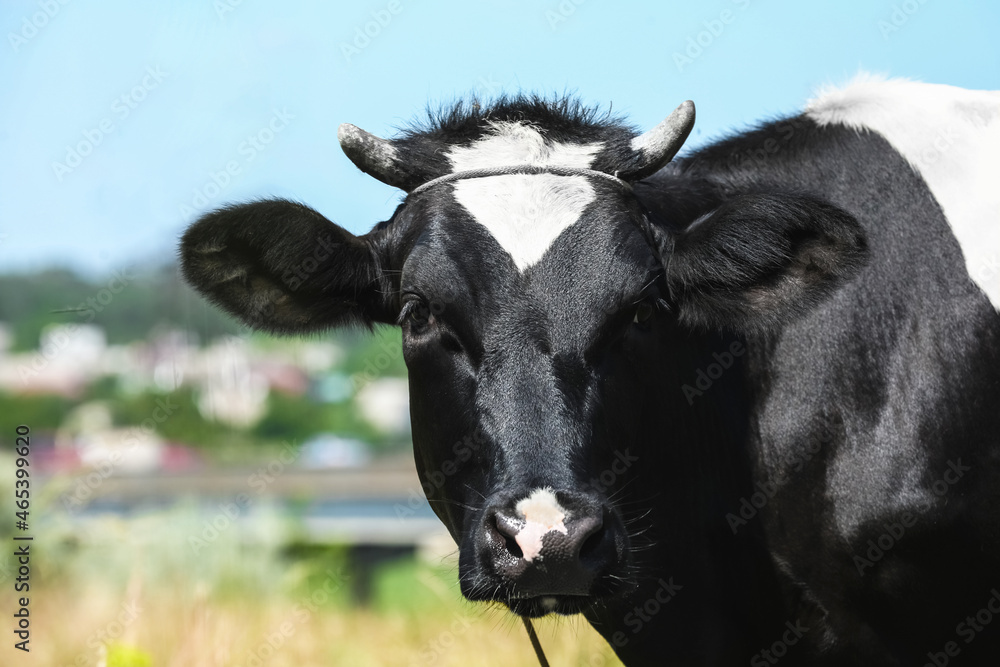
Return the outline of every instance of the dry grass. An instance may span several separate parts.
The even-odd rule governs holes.
[[[9,642],[4,642],[2,665],[100,665],[103,644],[111,650],[105,663],[110,667],[207,667],[267,665],[273,667],[463,665],[531,665],[537,663],[521,624],[508,614],[482,609],[457,600],[436,605],[436,612],[417,614],[399,611],[352,609],[330,604],[315,605],[307,595],[304,599],[256,602],[249,593],[245,599],[218,599],[186,590],[146,592],[133,589],[120,595],[96,588],[75,591],[45,590],[32,597],[32,651],[29,657],[12,650]],[[604,641],[580,618],[539,621],[540,637],[552,665],[598,666],[619,664]],[[12,600],[5,593],[1,608],[12,609]]]
[[[435,567],[412,560],[389,566],[377,577],[373,604],[362,609],[349,602],[350,573],[340,569],[347,562],[335,551],[293,559],[287,550],[287,534],[277,517],[258,516],[251,524],[267,537],[248,543],[246,531],[228,530],[198,552],[190,547],[190,537],[199,533],[205,517],[192,508],[177,508],[126,521],[114,518],[87,523],[52,512],[39,525],[32,548],[31,613],[31,654],[13,650],[11,614],[16,610],[10,554],[0,556],[0,613],[8,619],[0,652],[0,666],[77,667],[173,667],[448,666],[529,666],[537,663],[521,623],[507,612],[466,602],[457,591],[455,567]],[[553,618],[536,623],[552,667],[619,665],[608,645],[581,618]]]

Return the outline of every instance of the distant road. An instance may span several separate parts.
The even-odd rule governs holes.
[[[268,470],[267,466],[226,469],[208,469],[185,473],[113,474],[91,487],[85,502],[74,514],[80,522],[106,514],[126,516],[192,499],[204,503],[209,510],[217,512],[218,501],[234,502],[242,494],[254,500],[270,500],[295,510],[309,539],[315,542],[418,547],[445,538],[445,545],[451,543],[443,526],[431,510],[422,490],[412,460],[395,459],[362,468],[318,470],[305,470],[289,467]],[[64,493],[73,494],[74,480],[86,480],[87,475],[82,473],[71,477],[48,477],[41,483],[68,484]],[[253,514],[248,512],[241,520],[252,520]]]
[[[204,497],[233,496],[244,493],[256,496],[271,496],[285,498],[358,499],[362,498],[383,499],[406,497],[412,492],[422,498],[423,494],[414,466],[391,465],[375,465],[363,468],[312,470],[285,467],[276,473],[265,466],[202,470],[182,473],[168,473],[128,474],[116,472],[94,486],[91,499],[108,498],[135,500],[167,497],[200,496]],[[83,472],[72,477],[86,477]]]

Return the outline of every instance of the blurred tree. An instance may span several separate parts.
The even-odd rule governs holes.
[[[268,411],[264,418],[253,428],[252,433],[256,437],[267,440],[286,440],[300,443],[319,433],[330,432],[361,439],[375,445],[383,444],[384,438],[370,425],[359,417],[356,411],[350,403],[336,404],[318,404],[304,397],[292,396],[272,391],[268,400]]]
[[[118,344],[146,338],[155,328],[177,328],[192,331],[203,341],[226,333],[233,334],[239,330],[237,323],[198,295],[180,278],[176,266],[170,265],[140,271],[128,272],[102,280],[86,280],[72,272],[62,269],[52,269],[36,273],[0,275],[0,321],[12,327],[15,350],[36,349],[43,328],[50,324],[93,323],[104,328],[109,343]]]
[[[352,350],[343,363],[343,371],[348,374],[365,374],[370,380],[372,375],[383,376],[406,377],[407,372],[402,353],[402,342],[401,331],[398,327],[378,326],[372,333],[363,330],[351,329],[337,332],[337,340]]]
[[[127,427],[151,427],[165,439],[201,448],[208,449],[232,439],[234,428],[204,418],[198,409],[194,392],[190,387],[182,387],[176,391],[165,393],[146,392],[136,395],[121,396],[111,403],[112,414],[116,425]]]
[[[70,400],[59,396],[47,395],[12,395],[0,392],[0,441],[8,448],[13,447],[15,430],[18,425],[27,424],[35,434],[41,431],[53,431],[58,428],[67,412],[74,403]]]

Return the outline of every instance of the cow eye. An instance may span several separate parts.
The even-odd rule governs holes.
[[[648,324],[654,313],[654,306],[648,302],[641,302],[636,308],[633,319],[633,324],[642,327]]]
[[[414,299],[406,302],[401,313],[401,320],[407,324],[414,333],[419,333],[425,330],[430,323],[431,313],[430,309],[426,303],[421,300]]]

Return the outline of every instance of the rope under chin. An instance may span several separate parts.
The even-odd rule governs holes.
[[[546,658],[530,619],[522,616],[521,617],[527,632],[533,648],[539,661],[541,667],[549,667],[549,664]]]

